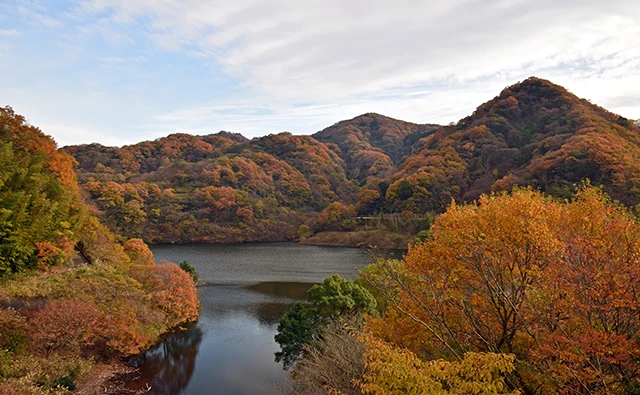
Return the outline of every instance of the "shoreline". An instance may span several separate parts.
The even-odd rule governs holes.
[[[173,242],[161,243],[146,243],[150,246],[191,245],[227,245],[260,244],[291,243],[305,245],[336,247],[396,249],[402,250],[407,249],[408,244],[411,243],[415,236],[404,234],[378,230],[363,230],[359,231],[327,231],[319,232],[311,236],[297,239],[267,240],[269,241],[253,240],[230,242],[204,242],[200,241],[172,243]]]

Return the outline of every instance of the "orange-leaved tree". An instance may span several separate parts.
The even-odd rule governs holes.
[[[636,341],[640,328],[640,227],[626,210],[612,203],[596,188],[584,187],[570,203],[555,202],[529,189],[517,189],[510,193],[482,197],[476,204],[464,206],[453,205],[433,225],[431,238],[422,244],[411,247],[400,268],[382,260],[371,279],[389,296],[391,309],[384,322],[373,320],[369,327],[379,336],[410,349],[424,359],[446,358],[464,360],[465,352],[472,351],[516,354],[516,371],[507,377],[508,384],[525,392],[599,393],[628,391],[637,384],[639,370],[636,360],[640,355],[640,347]]]
[[[194,321],[198,315],[199,303],[196,288],[193,280],[188,274],[174,263],[170,262],[163,262],[151,268],[148,275],[143,281],[145,286],[151,294],[153,299],[164,313],[166,317],[166,326],[172,327],[184,322]]]

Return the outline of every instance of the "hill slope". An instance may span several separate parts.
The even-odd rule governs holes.
[[[194,282],[188,274],[172,263],[156,265],[151,252],[140,239],[128,240],[122,245],[90,212],[83,201],[73,168],[75,161],[71,156],[57,149],[54,141],[8,107],[0,109],[0,394],[40,394],[63,393],[58,387],[73,389],[76,381],[91,376],[93,361],[115,361],[121,356],[137,353],[153,344],[163,332],[183,322],[194,320],[198,314],[198,301]]]
[[[571,197],[577,183],[587,178],[623,203],[632,206],[640,203],[640,130],[634,123],[579,98],[551,82],[532,77],[504,90],[499,96],[483,104],[471,115],[450,126],[421,125],[400,121],[377,114],[367,114],[335,124],[311,136],[295,136],[285,133],[250,140],[227,132],[206,136],[173,135],[157,140],[120,148],[91,145],[64,148],[79,161],[78,174],[90,201],[97,207],[110,227],[128,236],[139,236],[150,242],[225,242],[281,240],[296,238],[299,226],[305,224],[315,231],[326,229],[327,217],[332,224],[329,230],[348,229],[354,224],[339,225],[354,215],[373,215],[381,212],[406,214],[395,219],[395,223],[443,211],[453,201],[471,201],[484,193],[509,189],[514,185],[530,185],[554,196]],[[339,201],[343,206],[329,205]],[[410,226],[414,231],[422,227]]]
[[[379,114],[370,113],[362,115],[351,120],[340,122],[313,135],[315,139],[328,144],[345,162],[347,176],[361,183],[371,176],[380,178],[390,175],[400,161],[410,153],[415,142],[436,130],[437,125],[420,125],[393,119]]]
[[[120,148],[91,145],[66,147],[66,151],[75,156],[79,163],[78,174],[92,203],[100,210],[103,220],[112,228],[128,236],[141,236],[151,242],[223,242],[284,240],[295,238],[300,224],[305,223],[305,213],[319,211],[333,201],[351,201],[357,188],[347,180],[342,159],[325,145],[309,136],[293,136],[287,132],[249,141],[238,135],[220,133],[207,136],[172,135],[152,142],[145,142]]]
[[[561,87],[544,80],[533,77],[503,90],[499,96],[477,108],[474,114],[461,120],[457,125],[441,128],[435,133],[423,139],[415,146],[413,155],[402,163],[398,172],[392,176],[387,198],[392,207],[399,209],[442,211],[452,200],[469,201],[477,198],[480,194],[498,190],[508,190],[514,185],[530,185],[554,196],[570,197],[575,185],[588,177],[594,185],[603,185],[606,192],[623,203],[632,206],[640,202],[640,129],[632,122],[577,97]]]

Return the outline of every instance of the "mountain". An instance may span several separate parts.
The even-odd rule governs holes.
[[[382,178],[391,174],[401,160],[410,153],[413,146],[419,139],[433,133],[439,125],[422,125],[401,121],[373,113],[368,113],[347,121],[340,122],[313,135],[316,140],[325,143],[345,161],[347,176],[363,184],[369,176]]]
[[[589,178],[592,184],[601,185],[609,195],[629,206],[640,204],[640,129],[632,122],[575,96],[563,88],[548,81],[533,77],[503,90],[499,96],[478,107],[472,115],[461,120],[455,125],[441,128],[415,145],[412,155],[403,162],[390,180],[391,185],[386,196],[389,205],[396,210],[441,211],[452,201],[472,201],[481,194],[493,191],[508,190],[515,185],[530,185],[553,196],[570,197],[577,183]]]
[[[283,240],[296,238],[304,225],[311,231],[346,229],[360,226],[348,220],[355,215],[374,215],[380,212],[395,213],[394,225],[420,220],[441,212],[453,201],[468,202],[485,193],[529,185],[555,197],[570,198],[578,185],[586,178],[626,205],[634,206],[640,203],[640,130],[635,123],[575,96],[563,88],[548,81],[532,77],[501,91],[499,96],[479,106],[473,114],[450,126],[414,124],[371,113],[337,123],[311,136],[299,136],[283,133],[248,140],[239,135],[226,132],[205,136],[179,134],[120,148],[94,144],[64,148],[80,163],[77,170],[85,194],[111,228],[129,237],[141,237],[150,242],[225,242]],[[417,231],[425,226],[412,226],[403,228]]]
[[[102,219],[113,229],[127,236],[140,236],[151,242],[210,242],[265,241],[297,238],[298,227],[306,221],[306,214],[319,211],[333,201],[350,202],[357,191],[356,186],[346,178],[344,161],[327,146],[308,136],[294,136],[287,132],[251,140],[223,132],[206,136],[174,135],[125,147],[106,147],[96,144],[68,147],[64,148],[78,160],[79,177],[90,200],[98,209]]]

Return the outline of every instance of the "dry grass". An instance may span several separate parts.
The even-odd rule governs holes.
[[[297,364],[292,373],[291,386],[282,392],[286,394],[326,395],[330,393],[339,393],[343,395],[358,395],[362,393],[354,384],[354,380],[362,379],[364,368],[363,356],[364,350],[363,344],[353,335],[341,329],[334,329],[326,333],[321,343],[315,347],[307,346],[304,358]]]

